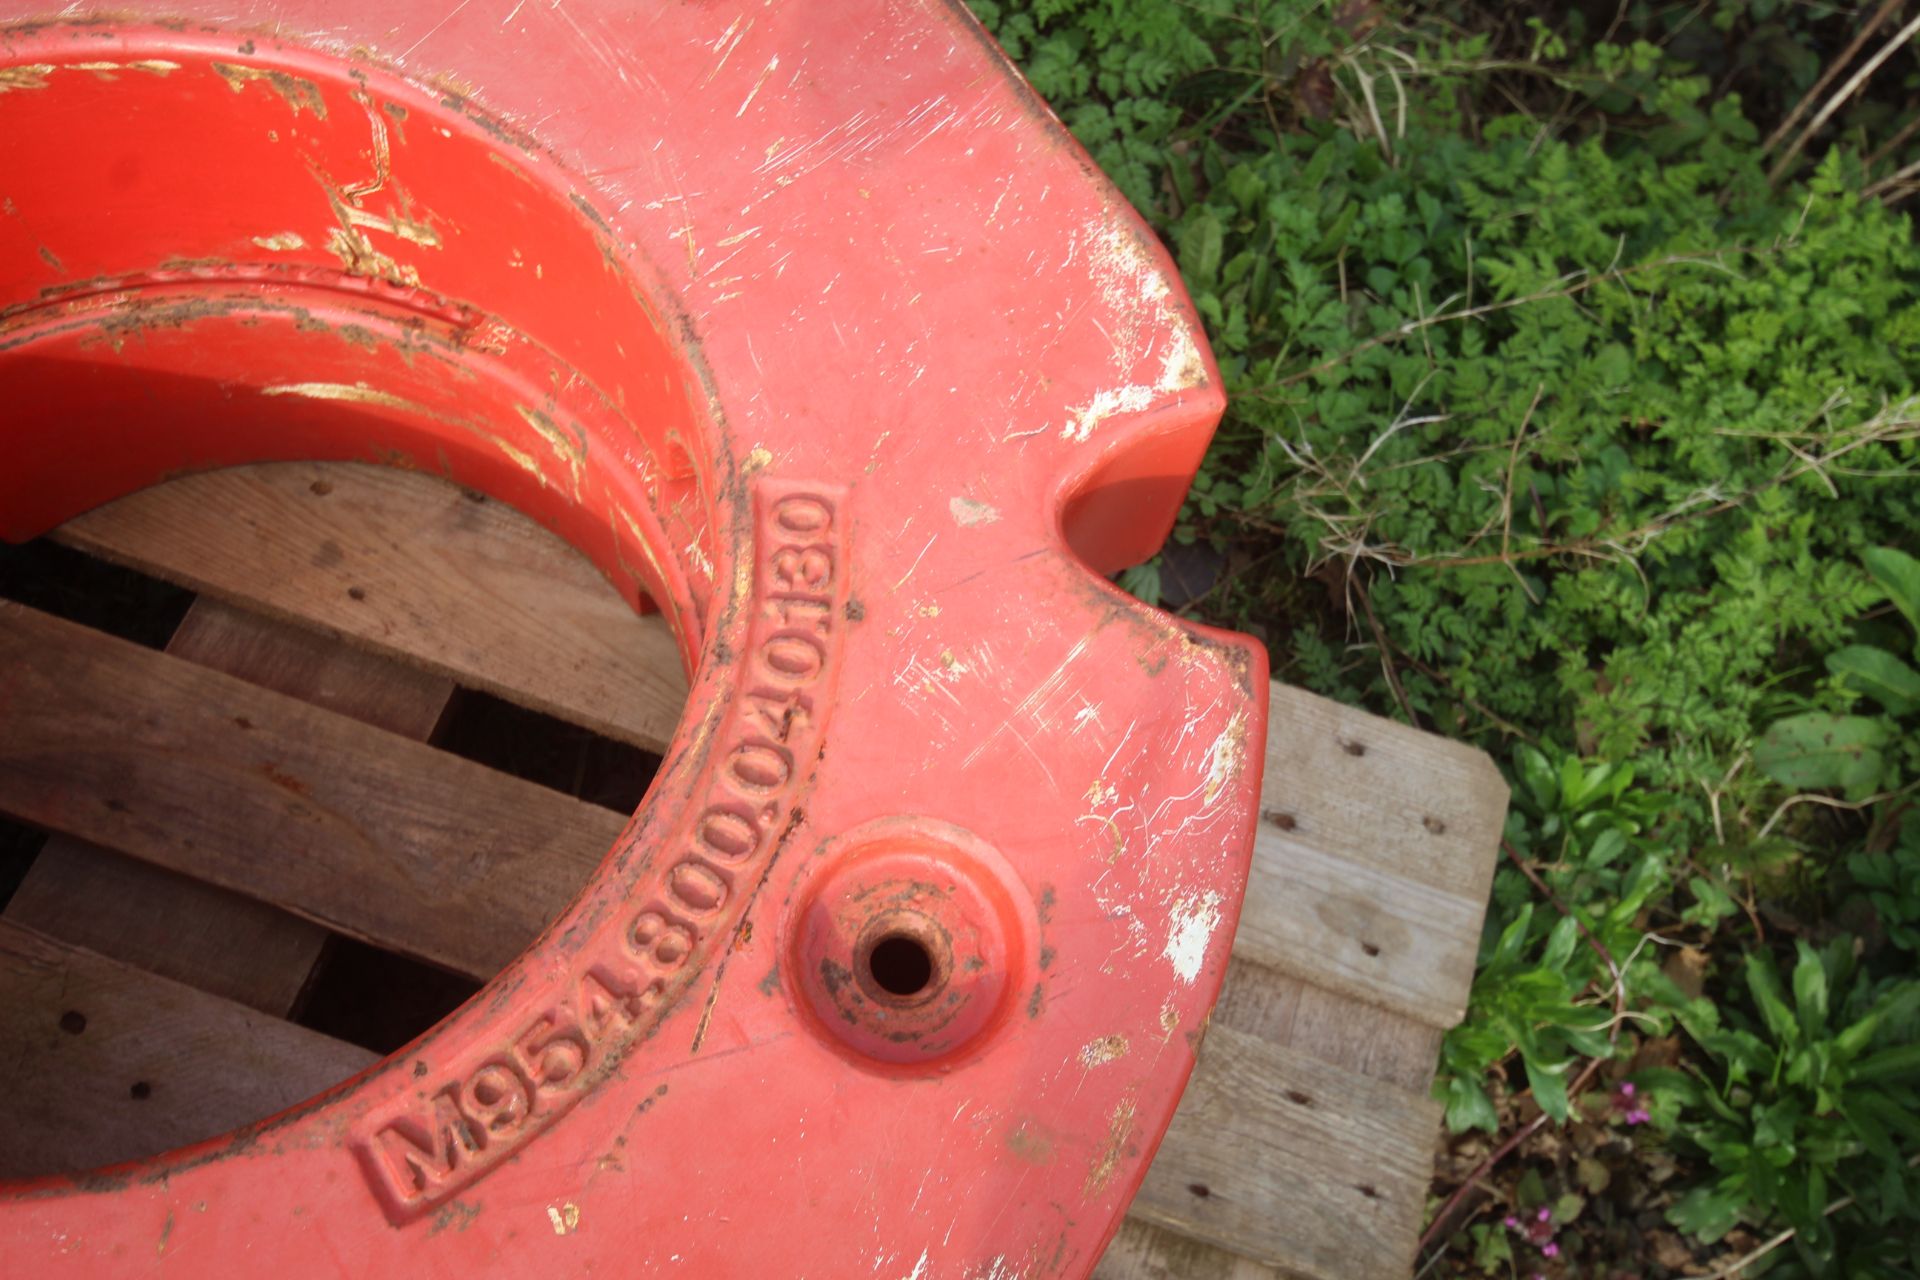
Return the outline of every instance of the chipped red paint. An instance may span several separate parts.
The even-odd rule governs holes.
[[[363,459],[431,470],[515,503],[581,547],[633,601],[659,602],[694,673],[689,711],[651,795],[585,891],[530,951],[433,1033],[325,1096],[230,1137],[123,1168],[9,1186],[0,1195],[0,1257],[34,1274],[607,1274],[967,1276],[1084,1275],[1099,1258],[1170,1117],[1228,955],[1254,824],[1267,684],[1258,646],[1153,614],[1097,579],[1162,541],[1223,405],[1216,371],[1164,252],[958,6],[847,3],[742,7],[543,0],[384,5],[207,0],[41,15],[0,0],[0,534],[19,539],[174,472],[279,458]]]

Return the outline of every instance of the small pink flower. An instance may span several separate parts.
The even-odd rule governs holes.
[[[1628,1125],[1638,1125],[1647,1122],[1650,1118],[1649,1110],[1637,1097],[1637,1087],[1630,1081],[1622,1081],[1616,1087],[1610,1100],[1612,1111]]]
[[[1542,1255],[1549,1258],[1557,1257],[1559,1251],[1559,1247],[1557,1243],[1553,1242],[1549,1242],[1541,1248]]]
[[[1509,1214],[1502,1221],[1506,1228],[1519,1234],[1530,1244],[1541,1248],[1545,1256],[1552,1257],[1557,1253],[1557,1246],[1553,1244],[1552,1207],[1542,1206],[1532,1216],[1532,1221],[1523,1222],[1519,1217]]]

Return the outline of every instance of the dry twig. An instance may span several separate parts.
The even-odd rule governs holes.
[[[1782,154],[1769,172],[1767,178],[1769,185],[1776,185],[1790,167],[1808,141],[1817,134],[1848,99],[1896,52],[1905,46],[1920,29],[1920,17],[1915,17],[1898,31],[1841,86]]]
[[[1762,144],[1761,154],[1771,153],[1799,121],[1806,111],[1826,88],[1853,59],[1878,27],[1903,4],[1905,0],[1885,0],[1859,29],[1852,40],[1840,54],[1828,64],[1821,75]]]
[[[1449,311],[1445,309],[1459,298],[1454,294],[1441,302],[1436,312],[1374,336],[1312,366],[1263,385],[1246,388],[1238,394],[1253,395],[1298,383],[1326,372],[1367,351],[1403,340],[1434,325],[1472,319],[1543,301],[1574,297],[1605,283],[1620,281],[1646,271],[1681,265],[1705,265],[1732,272],[1721,259],[1728,256],[1760,255],[1776,251],[1775,247],[1732,246],[1706,253],[1672,255],[1598,273],[1581,270],[1565,275],[1555,287],[1515,298]]]

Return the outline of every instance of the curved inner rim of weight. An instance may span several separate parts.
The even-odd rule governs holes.
[[[10,175],[0,245],[0,444],[14,462],[0,471],[0,536],[29,538],[109,499],[185,472],[271,460],[374,461],[431,472],[515,506],[584,551],[631,602],[650,595],[678,634],[689,670],[705,645],[713,573],[728,560],[715,497],[725,462],[707,454],[707,399],[696,357],[665,331],[658,289],[641,280],[607,224],[552,160],[455,99],[297,50],[235,60],[233,40],[160,31],[116,45],[110,74],[97,44],[29,52],[41,88],[0,98],[0,173]],[[206,183],[205,152],[244,180]],[[50,269],[21,280],[22,245]]]
[[[10,408],[3,442],[17,462],[0,474],[0,532],[22,537],[139,487],[188,471],[272,460],[369,460],[432,472],[516,506],[584,551],[630,600],[652,595],[695,661],[717,548],[712,516],[717,464],[705,451],[706,394],[690,352],[666,333],[662,306],[585,192],[546,155],[453,97],[435,98],[403,82],[295,50],[237,60],[230,41],[156,32],[151,50],[122,46],[106,71],[97,47],[39,53],[38,88],[0,100],[0,171],[9,174],[0,267],[29,278],[0,284],[0,388]],[[48,130],[69,162],[49,164]],[[242,178],[208,187],[210,170]]]

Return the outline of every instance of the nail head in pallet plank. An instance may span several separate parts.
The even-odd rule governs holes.
[[[476,499],[434,477],[371,466],[277,463],[190,476],[136,493],[69,522],[56,535],[70,545],[230,601],[315,626],[449,678],[657,752],[671,739],[687,694],[677,646],[659,615],[637,616],[587,561],[556,537],[497,501]],[[449,619],[485,617],[483,632],[445,624]]]
[[[274,1114],[370,1064],[377,1055],[0,920],[0,1044],[33,1046],[34,1054],[0,1054],[0,1095],[7,1099],[6,1123],[0,1126],[0,1179],[57,1168],[84,1169],[205,1139],[232,1128],[236,1115],[251,1118]],[[146,1150],[127,1150],[126,1129],[144,1125]],[[168,1124],[154,1124],[143,1112],[166,1099]]]
[[[326,942],[326,929],[276,907],[58,833],[49,839],[4,910],[6,920],[268,1013],[284,1016],[293,1008]],[[166,648],[173,655],[409,737],[423,739],[431,733],[453,691],[450,681],[202,597],[194,602]],[[162,1113],[178,1102],[164,1097],[136,1113],[142,1125],[167,1124]]]
[[[476,977],[489,977],[510,961],[569,900],[624,826],[625,817],[292,699],[7,602],[0,606],[0,810],[280,906],[332,928]]]

